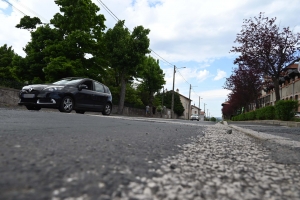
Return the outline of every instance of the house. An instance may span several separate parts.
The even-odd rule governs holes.
[[[297,63],[298,64],[293,64],[288,66],[283,70],[282,75],[279,80],[280,88],[279,87],[280,99],[283,100],[298,100],[300,104],[300,73],[299,64]],[[258,100],[259,100],[259,105],[260,107],[264,107],[270,105],[275,105],[276,99],[276,97],[274,87],[270,86],[272,87],[266,87],[261,91],[261,95]],[[299,106],[297,111],[300,112],[300,106]],[[253,110],[255,109],[254,107]]]
[[[179,93],[179,89],[176,90],[176,91],[179,95],[181,102],[185,110],[184,109],[183,116],[181,118],[185,119],[189,119],[190,116],[188,115],[191,115],[191,111],[190,113],[189,110],[191,103],[191,99],[190,99]]]
[[[199,115],[200,115],[200,113],[201,109],[194,105],[191,105],[191,110],[190,115],[194,114]]]
[[[205,112],[204,111],[200,111],[199,119],[200,121],[204,121],[205,117]]]

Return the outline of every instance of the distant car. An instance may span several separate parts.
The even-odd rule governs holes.
[[[295,116],[296,118],[300,118],[300,112],[295,112]]]
[[[195,114],[193,114],[192,116],[191,114],[190,120],[193,120],[191,121],[195,120],[199,121],[199,116]]]
[[[73,77],[69,77],[60,80],[56,82],[49,84],[37,84],[25,86],[22,89],[19,94],[20,99],[18,105],[24,105],[29,110],[39,110],[42,108],[55,108],[62,112],[70,113],[73,110],[80,114],[84,114],[85,111],[100,112],[104,115],[110,115],[112,108],[112,96],[110,91],[108,87],[103,84],[91,79],[85,78]]]

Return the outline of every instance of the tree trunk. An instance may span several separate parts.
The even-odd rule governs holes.
[[[149,95],[149,102],[150,112],[150,116],[153,117],[153,92],[150,92]]]
[[[279,85],[279,77],[274,77],[272,78],[274,85],[276,99],[276,102],[280,100]]]
[[[125,78],[123,73],[121,76],[121,81],[120,79],[121,84],[120,97],[118,108],[118,114],[121,114],[122,116],[123,112],[125,97],[126,87],[126,83]]]

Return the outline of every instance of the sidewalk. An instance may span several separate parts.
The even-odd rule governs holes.
[[[250,123],[267,124],[271,124],[284,126],[293,127],[300,127],[300,122],[291,121],[287,121],[273,120],[251,120],[247,121],[234,121],[234,123],[240,123],[238,122],[245,123]]]
[[[279,128],[275,128],[276,131],[274,131],[274,127],[272,129],[271,133],[266,133],[269,131],[264,131],[264,132],[256,130],[252,130],[249,128],[241,127],[234,125],[229,125],[226,120],[225,122],[224,120],[223,124],[231,128],[244,133],[245,134],[263,141],[267,141],[273,143],[273,142],[281,145],[286,146],[293,148],[300,148],[300,139],[299,141],[300,134],[294,137],[290,137],[295,133],[291,133],[295,132],[299,133],[298,128],[294,130],[290,133],[284,133],[282,132],[282,128],[278,127]],[[275,124],[285,126],[289,125],[289,127],[300,127],[300,123],[298,122],[285,122],[273,120],[269,120],[261,121],[257,120],[255,121],[247,121],[249,122],[261,124]]]

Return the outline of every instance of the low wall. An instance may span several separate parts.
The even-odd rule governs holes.
[[[20,90],[13,89],[9,88],[1,87],[0,85],[0,105],[11,106],[15,106],[17,105],[19,101],[19,96],[18,98],[19,92]]]
[[[18,98],[19,92],[20,90],[13,89],[0,86],[0,107],[3,106],[17,106],[19,101],[19,96]],[[124,107],[123,111],[123,115],[130,116],[141,116],[145,117],[146,115],[144,114],[146,114],[144,109],[140,109],[127,107]],[[153,117],[158,118],[170,118],[170,109],[167,109],[163,112],[166,113],[162,115],[161,113],[157,112],[154,115],[153,113]],[[112,114],[117,114],[118,105],[114,105],[112,110]],[[175,115],[175,118],[177,118],[177,115]]]

